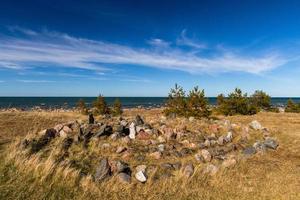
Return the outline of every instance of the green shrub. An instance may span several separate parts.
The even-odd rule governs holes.
[[[81,113],[85,115],[88,114],[88,109],[84,100],[82,99],[80,99],[77,103],[77,108]]]
[[[256,90],[253,95],[251,95],[250,101],[251,99],[251,104],[252,104],[256,107],[260,109],[266,110],[270,110],[271,108],[271,99],[269,95],[264,92],[260,90]]]
[[[240,89],[236,88],[234,92],[230,93],[227,98],[223,98],[225,97],[223,95],[219,95],[218,98],[219,99],[218,104],[218,111],[223,114],[226,115],[234,115],[238,114],[245,115],[249,115],[256,114],[259,110],[257,106],[251,103],[250,99],[248,98],[246,92],[244,95]]]
[[[113,105],[112,111],[113,115],[118,116],[116,115],[121,115],[123,111],[122,110],[122,106],[121,102],[119,98],[116,98]]]
[[[176,84],[175,83],[175,88],[171,88],[171,90],[168,96],[168,99],[166,103],[166,107],[164,111],[164,112],[166,115],[175,114],[181,116],[185,116],[186,112],[186,105],[185,92],[182,87]]]
[[[205,96],[204,90],[199,90],[198,86],[196,87],[194,87],[194,89],[190,91],[188,96],[187,99],[187,110],[186,114],[188,117],[191,116],[199,118],[203,117],[207,117],[210,115],[210,111],[208,109],[208,102]]]
[[[110,112],[109,107],[108,107],[104,97],[101,95],[99,95],[96,100],[96,101],[93,102],[94,110],[94,114],[97,115],[109,114]]]
[[[287,104],[285,108],[285,112],[299,113],[300,111],[300,103],[298,104],[294,103],[292,99],[289,99],[287,102]]]

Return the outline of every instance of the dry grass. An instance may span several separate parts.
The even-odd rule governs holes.
[[[94,184],[89,176],[79,181],[77,172],[67,167],[54,166],[51,160],[47,160],[42,163],[34,156],[29,159],[19,157],[16,162],[3,162],[11,155],[16,155],[13,151],[7,152],[9,144],[3,145],[4,141],[9,141],[17,136],[23,136],[28,133],[50,127],[57,123],[78,119],[84,119],[84,116],[74,113],[25,113],[0,113],[0,144],[2,141],[0,156],[0,199],[127,199],[241,199],[300,199],[300,115],[283,113],[260,113],[254,116],[238,116],[228,117],[232,122],[246,124],[255,119],[261,122],[263,126],[270,128],[273,135],[278,139],[280,145],[279,150],[262,155],[256,155],[250,159],[241,160],[235,168],[221,171],[214,177],[205,176],[201,172],[203,165],[196,166],[196,173],[188,180],[180,178],[180,174],[168,180],[150,181],[145,184],[134,182],[130,185],[124,185],[117,182],[114,178],[102,184]],[[138,110],[125,111],[127,118],[140,112],[148,120],[159,117],[160,110],[142,111]]]

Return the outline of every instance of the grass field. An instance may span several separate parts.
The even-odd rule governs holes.
[[[280,145],[277,151],[273,151],[269,153],[261,155],[256,155],[248,159],[242,160],[232,169],[224,170],[211,177],[206,176],[200,173],[201,165],[196,166],[195,174],[189,179],[176,178],[152,182],[147,182],[146,184],[134,183],[127,185],[120,184],[114,179],[104,183],[95,184],[88,177],[80,181],[72,176],[77,172],[70,171],[64,171],[53,174],[50,173],[46,176],[40,172],[48,169],[39,169],[34,171],[21,162],[15,163],[7,159],[11,153],[9,149],[10,144],[18,137],[23,137],[29,133],[33,133],[46,128],[52,127],[58,123],[65,122],[76,119],[85,119],[85,116],[74,113],[49,113],[43,112],[39,113],[29,112],[2,112],[0,115],[0,199],[178,199],[237,199],[241,200],[245,199],[300,199],[300,114],[276,113],[262,113],[252,116],[240,116],[226,117],[233,122],[247,124],[254,119],[258,120],[263,126],[267,127],[278,140]],[[141,116],[154,117],[159,116],[159,110],[153,111],[143,111]],[[130,116],[141,111],[125,111],[125,116]]]

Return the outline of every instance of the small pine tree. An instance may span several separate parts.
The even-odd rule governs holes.
[[[251,104],[252,102],[253,106],[255,106],[260,109],[269,110],[271,109],[271,99],[269,95],[264,92],[260,90],[256,90],[253,95],[252,95],[250,99],[251,99]]]
[[[236,88],[234,92],[230,93],[228,96],[228,98],[222,100],[222,101],[218,108],[219,112],[224,114],[225,115],[230,115],[243,114],[241,115],[255,114],[258,112],[258,108],[254,105],[250,103],[249,98],[248,99],[246,92],[244,95],[240,89]]]
[[[79,101],[77,103],[77,108],[81,113],[85,115],[88,114],[88,110],[85,102],[83,99],[79,99]]]
[[[297,105],[292,99],[289,99],[287,102],[287,104],[285,108],[285,112],[299,113],[300,111],[300,104]]]
[[[199,118],[203,117],[207,117],[210,115],[210,111],[208,109],[208,102],[205,96],[204,90],[199,90],[198,86],[196,87],[194,87],[194,89],[190,91],[188,96],[187,99],[187,110],[186,114],[187,116],[191,116]]]
[[[116,115],[121,115],[123,111],[122,110],[122,106],[121,102],[119,98],[116,98],[113,105],[113,109],[111,110],[113,110],[113,114]]]
[[[166,103],[166,108],[164,111],[165,114],[168,115],[172,114],[176,114],[180,116],[185,116],[186,109],[186,105],[185,92],[182,87],[177,84],[175,84],[175,88],[172,88],[168,96],[168,99]]]
[[[101,95],[99,95],[96,100],[96,101],[93,102],[94,110],[94,114],[97,115],[109,114],[109,109],[106,102],[104,97]]]

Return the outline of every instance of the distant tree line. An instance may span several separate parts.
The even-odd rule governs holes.
[[[223,94],[217,95],[217,103],[216,107],[209,106],[208,100],[205,96],[205,91],[197,86],[195,87],[187,93],[183,88],[175,83],[175,87],[171,89],[169,94],[163,111],[165,115],[170,116],[194,117],[196,118],[209,117],[213,113],[225,115],[253,115],[263,110],[264,111],[279,112],[278,108],[271,106],[271,97],[265,92],[261,90],[256,90],[253,94],[249,96],[241,91],[241,89],[237,88],[226,96]],[[88,108],[84,100],[80,99],[77,104],[78,110],[83,114],[93,113],[95,115],[103,115],[108,114],[116,116],[121,115],[123,111],[122,108],[122,104],[119,98],[116,98],[112,106],[109,107],[103,95],[99,95],[93,103],[91,109]],[[296,104],[290,99],[289,99],[285,108],[285,112],[289,112],[300,113],[300,103]]]
[[[167,115],[174,115],[188,117],[192,116],[198,118],[207,117],[213,112],[225,115],[234,115],[238,114],[245,115],[252,115],[262,110],[269,111],[273,111],[278,112],[278,109],[271,106],[271,99],[269,95],[262,91],[258,90],[254,92],[251,96],[247,96],[247,93],[243,93],[240,89],[237,88],[226,96],[222,94],[217,96],[217,104],[216,108],[211,108],[209,107],[207,98],[205,96],[205,92],[197,87],[193,88],[186,96],[186,93],[182,87],[176,84],[175,83],[175,87],[171,89],[168,98],[164,112]]]

